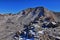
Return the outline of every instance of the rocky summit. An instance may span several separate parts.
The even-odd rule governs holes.
[[[60,35],[59,37],[60,33],[60,13],[58,12],[54,12],[47,9],[43,7],[37,7],[33,8],[29,8],[21,11],[16,14],[10,14],[12,13],[8,14],[0,14],[0,40],[14,40],[13,37],[14,34],[18,31],[22,31],[24,28],[23,29],[24,25],[30,25],[28,26],[34,25],[35,26],[35,30],[38,31],[44,30],[45,32],[45,34],[41,35],[43,37],[40,37],[40,39],[38,39],[39,40],[42,39],[43,40],[53,40],[60,39]],[[44,22],[46,25],[49,25],[46,27],[43,26]],[[38,22],[39,23],[34,23],[34,21]],[[37,39],[34,39],[36,40],[38,40]],[[46,22],[46,20],[47,20],[47,21]],[[53,26],[53,24],[54,24],[54,25]]]

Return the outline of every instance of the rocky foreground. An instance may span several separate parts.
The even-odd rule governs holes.
[[[15,32],[23,30],[24,25],[29,25],[31,22],[33,22],[36,18],[38,22],[37,25],[38,25],[36,28],[37,31],[40,31],[40,30],[45,30],[46,33],[44,35],[41,35],[42,37],[40,37],[42,40],[55,40],[55,38],[60,39],[60,13],[57,12],[49,11],[48,9],[42,7],[29,8],[25,10],[22,10],[21,12],[19,12],[17,14],[0,14],[0,40],[13,40],[12,36],[14,35]],[[44,22],[42,22],[42,20],[44,21],[45,18],[51,18],[49,19],[49,24],[50,22],[56,22],[57,26],[56,27],[53,27],[51,26],[51,27],[49,27],[49,28],[45,29],[41,27]],[[38,13],[42,12],[41,14]],[[38,27],[38,26],[40,26]],[[38,30],[39,29],[39,30]],[[49,35],[49,36],[48,36]]]

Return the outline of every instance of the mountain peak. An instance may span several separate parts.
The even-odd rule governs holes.
[[[54,12],[51,11],[46,9],[46,8],[43,7],[27,8],[28,9],[22,10],[22,11],[17,13],[17,14],[0,14],[0,40],[2,40],[2,38],[3,38],[3,40],[7,39],[6,40],[10,40],[10,39],[12,36],[10,34],[13,32],[14,34],[15,32],[20,30],[20,31],[23,30],[23,27],[24,25],[29,25],[33,23],[35,24],[35,21],[38,22],[39,27],[41,27],[42,23],[46,23],[46,22],[53,22],[54,23],[54,22],[59,22],[60,21],[60,19],[58,18],[58,15],[56,16],[56,14],[54,14]],[[6,37],[8,35],[9,37]],[[48,21],[45,21],[48,20]],[[31,23],[31,22],[33,22]],[[4,34],[2,35],[2,34]],[[3,37],[5,37],[3,38]],[[4,39],[4,38],[6,38]],[[10,36],[9,35],[10,35]]]

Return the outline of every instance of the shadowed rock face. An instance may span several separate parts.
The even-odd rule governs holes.
[[[0,40],[11,40],[11,33],[18,31],[18,30],[23,30],[23,27],[24,25],[29,25],[30,24],[30,22],[33,22],[36,18],[39,18],[43,16],[45,18],[45,17],[51,18],[51,21],[56,21],[56,22],[59,22],[60,20],[59,18],[60,18],[60,13],[58,14],[58,13],[54,13],[54,12],[50,11],[45,8],[42,7],[36,7],[36,8],[29,8],[25,10],[22,10],[22,11],[16,14],[3,14],[4,15],[0,14]],[[59,17],[59,18],[58,17]]]

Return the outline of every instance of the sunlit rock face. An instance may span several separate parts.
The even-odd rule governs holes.
[[[16,13],[18,14],[0,14],[0,40],[13,40],[11,39],[12,35],[11,33],[14,33],[19,30],[23,30],[23,26],[26,25],[28,25],[36,19],[38,18],[39,20],[41,18],[43,21],[46,17],[50,18],[50,22],[51,21],[59,22],[60,21],[59,17],[60,19],[60,14],[58,17],[58,13],[53,13],[55,12],[50,11],[47,9],[43,7],[37,7],[33,8],[29,8],[25,10],[21,10],[23,11]]]

